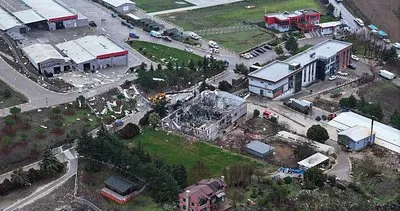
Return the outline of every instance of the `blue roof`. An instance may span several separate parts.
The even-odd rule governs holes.
[[[387,32],[386,34],[383,30],[379,30],[381,31],[378,31],[378,34],[383,37],[389,36],[387,34]]]
[[[269,152],[270,150],[271,152],[271,146],[266,144],[259,141],[252,141],[246,145],[246,148],[250,149],[261,154],[264,154]]]
[[[374,25],[372,24],[368,26],[371,30],[376,30],[377,32],[378,28]]]

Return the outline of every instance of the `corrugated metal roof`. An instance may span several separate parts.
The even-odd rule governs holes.
[[[131,4],[135,5],[135,3],[129,0],[102,0],[105,2],[113,6],[113,7],[117,7],[121,6],[125,4]]]
[[[76,15],[58,3],[52,0],[21,0],[25,3],[35,11],[48,20],[59,18],[67,17]]]
[[[23,48],[22,49],[26,55],[30,58],[30,60],[36,64],[46,61],[50,59],[58,59],[63,60],[65,59],[52,45],[48,44],[34,44]]]
[[[376,138],[375,143],[389,149],[400,153],[400,130],[394,128],[376,121],[374,121],[374,126],[373,130],[374,130],[376,134]],[[344,130],[348,129],[355,126],[362,126],[368,128],[371,126],[371,119],[365,117],[360,115],[353,112],[343,112],[332,120],[328,122],[328,124],[339,129]]]
[[[0,7],[0,30],[4,31],[10,29],[14,27],[20,26],[22,25],[16,18],[12,16],[2,9]]]
[[[370,136],[371,136],[371,132],[370,128],[365,127],[357,125],[357,126],[352,127],[346,130],[339,132],[338,135],[342,135],[346,136],[350,138],[354,141],[357,142],[361,140]],[[375,135],[375,132],[374,133]]]
[[[14,12],[13,15],[25,24],[33,23],[46,20],[45,18],[41,16],[33,10],[31,9],[30,9],[22,11]]]
[[[250,149],[261,154],[264,154],[269,152],[270,150],[271,152],[271,146],[266,144],[259,141],[252,141],[246,145],[246,148]]]
[[[108,186],[109,186],[118,191],[121,193],[126,192],[128,189],[133,187],[136,188],[136,184],[122,177],[118,176],[110,176],[104,183]]]
[[[311,168],[316,166],[329,159],[330,158],[320,153],[315,153],[315,154],[303,160],[298,162],[299,165],[307,168]]]

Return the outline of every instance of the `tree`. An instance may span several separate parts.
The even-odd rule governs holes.
[[[246,188],[251,182],[251,176],[253,175],[254,171],[254,166],[248,164],[242,163],[236,163],[227,167],[223,170],[223,174],[225,178],[225,182],[231,187],[241,187]]]
[[[208,178],[212,175],[211,174],[209,168],[207,167],[203,161],[199,160],[191,167],[188,174],[189,176],[189,183],[192,184],[193,184],[203,179]]]
[[[306,184],[306,188],[309,189],[313,189],[316,187],[322,187],[327,179],[327,177],[323,172],[321,169],[314,167],[309,169],[304,173],[304,179]]]
[[[128,123],[127,125],[118,132],[120,138],[121,137],[123,139],[130,139],[140,134],[140,129],[137,125],[132,123]]]
[[[250,73],[249,69],[250,68],[248,68],[242,63],[240,64],[236,64],[235,67],[234,72],[239,74],[248,75],[249,71]]]
[[[256,108],[253,112],[253,117],[256,118],[254,117],[259,117],[260,113],[261,112],[257,109]]]
[[[229,190],[227,192],[229,199],[232,200],[234,210],[236,210],[238,206],[239,202],[241,202],[243,200],[244,196],[243,190],[239,188],[229,188]]]
[[[24,133],[20,134],[20,137],[21,141],[25,142],[27,137],[28,136]]]
[[[291,36],[290,36],[288,40],[285,43],[285,47],[291,54],[292,52],[292,54],[297,52],[298,50],[298,45],[297,40],[293,35]]]
[[[319,125],[312,125],[307,131],[307,138],[321,143],[325,143],[325,141],[329,139],[329,135],[326,129],[323,127]]]
[[[25,186],[30,185],[29,178],[26,172],[23,171],[22,168],[17,169],[19,170],[14,171],[12,175],[11,176],[11,182],[16,185],[16,186],[21,187]]]
[[[44,135],[45,129],[41,127],[37,127],[35,130],[35,131],[37,135],[37,136],[42,137]]]
[[[11,93],[10,89],[6,89],[8,88],[4,89],[3,94],[4,98],[7,99],[11,97],[12,95],[12,91]]]
[[[351,96],[347,98],[343,98],[339,101],[339,105],[343,108],[349,108],[354,109],[356,108],[358,104],[358,100],[352,95]]]
[[[390,124],[394,127],[398,129],[400,129],[400,112],[396,109],[394,113],[392,115],[390,119]]]
[[[288,176],[284,178],[284,180],[285,184],[289,184],[292,183],[292,179],[293,181],[292,177]]]
[[[384,51],[382,59],[384,61],[389,61],[391,62],[396,61],[397,57],[397,51],[395,47],[393,47],[389,49]]]
[[[294,155],[297,161],[299,161],[304,159],[314,154],[316,152],[306,143],[304,143],[298,146],[294,149]]]
[[[3,144],[5,148],[7,148],[11,142],[11,138],[8,136],[4,136],[2,140],[2,144]]]
[[[231,91],[232,85],[230,83],[225,80],[224,80],[220,82],[219,83],[219,84],[218,88],[222,91],[226,91],[227,93],[230,89]]]
[[[327,9],[327,15],[330,16],[334,16],[334,12],[335,8],[332,4],[328,4]]]
[[[177,182],[178,186],[179,184],[180,189],[184,189],[187,185],[188,175],[186,168],[181,164],[180,165],[176,165],[172,166],[172,174],[174,178]]]
[[[16,123],[15,120],[9,117],[7,117],[4,119],[4,123],[8,126],[10,131],[12,132],[12,125],[13,127]]]
[[[279,206],[287,197],[290,193],[290,190],[284,185],[279,185],[275,184],[272,186],[272,190],[261,202],[261,204],[265,205],[272,204],[276,206]]]
[[[52,112],[54,116],[57,116],[61,113],[61,109],[58,107],[54,107],[53,109],[52,107]]]
[[[49,176],[53,176],[59,173],[64,170],[64,165],[60,162],[59,162],[50,149],[51,148],[46,148],[43,154],[42,155],[40,163],[39,162],[40,169],[43,173],[45,175]]]
[[[160,121],[161,118],[160,117],[158,113],[153,112],[149,114],[149,120],[148,120],[150,125],[154,128],[155,128]]]
[[[63,127],[63,121],[62,120],[58,120],[54,122],[54,124],[57,128],[60,132],[62,125]]]
[[[10,108],[10,113],[14,116],[15,120],[17,117],[17,113],[18,115],[21,111],[21,108],[17,107],[13,106],[15,107]]]
[[[278,45],[280,46],[276,46],[275,49],[276,54],[281,55],[285,52],[284,51],[282,47],[283,46]]]

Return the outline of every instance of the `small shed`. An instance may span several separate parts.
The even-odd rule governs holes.
[[[245,151],[250,154],[257,157],[261,158],[265,158],[272,150],[272,148],[271,146],[259,141],[255,140],[253,141],[252,141],[245,146]]]
[[[305,170],[306,170],[313,167],[324,167],[329,161],[329,157],[326,156],[318,152],[303,160],[298,162],[299,168]]]
[[[346,130],[342,131],[338,133],[338,142],[343,145],[350,151],[357,151],[365,148],[369,145],[374,143],[375,141],[375,134],[374,130],[371,134],[371,129],[366,127],[357,125]]]
[[[134,183],[122,177],[118,176],[112,176],[107,179],[104,183],[107,188],[122,196],[128,195],[129,194],[136,190],[137,185]]]

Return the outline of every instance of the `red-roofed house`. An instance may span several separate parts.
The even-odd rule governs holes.
[[[319,23],[321,14],[317,11],[310,9],[305,10],[297,10],[293,12],[288,12],[267,14],[264,15],[264,20],[267,28],[272,29],[279,30],[277,31],[284,32],[289,31],[292,24],[295,24],[297,28],[298,28],[303,32],[308,32],[316,28],[319,28],[314,25]]]
[[[221,210],[225,210],[224,208],[227,204],[226,205],[225,194],[226,184],[224,183],[223,179],[206,179],[202,180],[195,184],[185,188],[184,192],[179,194],[179,206],[181,211],[202,211]]]

